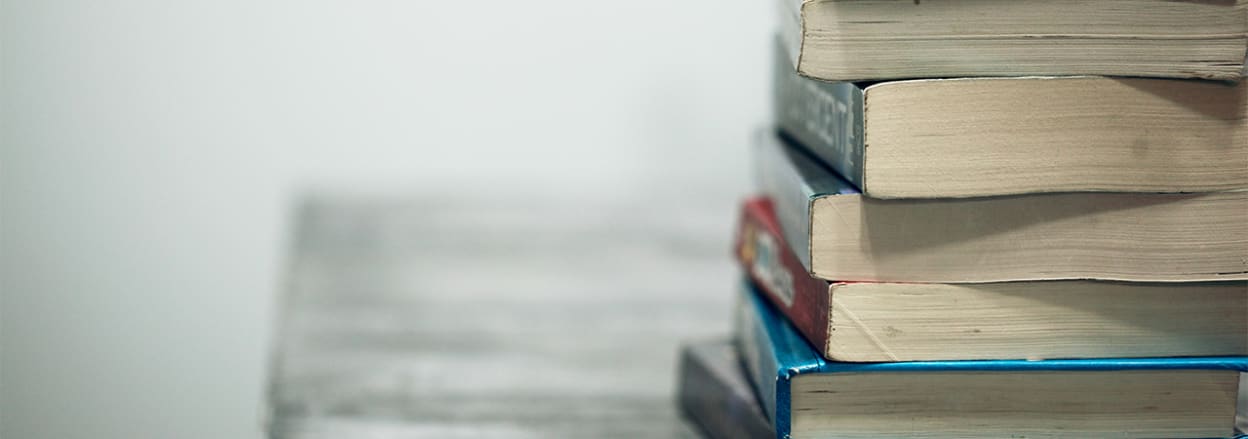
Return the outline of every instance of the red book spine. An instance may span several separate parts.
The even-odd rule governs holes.
[[[829,281],[811,277],[782,237],[779,224],[775,217],[771,201],[765,197],[750,198],[744,203],[736,237],[735,251],[737,259],[757,286],[819,352],[826,357],[829,325]]]

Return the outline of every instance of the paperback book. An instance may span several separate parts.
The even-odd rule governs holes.
[[[1086,77],[1032,77],[929,79],[866,83],[826,82],[800,77],[778,50],[773,71],[774,116],[778,127],[865,194],[875,198],[948,198],[1062,192],[1211,192],[1248,188],[1248,120],[1245,116],[1248,84],[1165,79]]]
[[[1146,283],[1083,281],[1034,281],[973,284],[837,282],[810,277],[783,239],[768,199],[758,197],[744,202],[736,240],[736,257],[759,289],[826,359],[835,361],[862,362],[936,360],[1221,356],[1248,355],[1248,282]]]
[[[779,438],[871,438],[878,437],[987,438],[1016,437],[1217,438],[1234,437],[1241,372],[1248,370],[1248,357],[1203,357],[1148,359],[944,361],[864,363],[826,362],[747,281],[742,283],[736,326],[738,343],[751,381]]]
[[[769,133],[761,136],[754,165],[762,192],[772,200],[784,237],[808,272],[821,279],[845,281],[960,283],[1076,279],[1171,282],[1248,280],[1248,195],[1248,191],[1201,193],[1062,193],[951,199],[881,200],[867,196],[788,139]]]
[[[781,26],[791,62],[801,74],[822,80],[843,81],[941,77],[1056,75],[1086,75],[1191,78],[1237,81],[1243,70],[1248,25],[1244,1],[1096,0],[1012,1],[945,0],[931,1],[774,0],[780,8]]]
[[[679,371],[678,403],[684,415],[699,427],[710,439],[764,439],[776,437],[770,421],[764,414],[756,396],[745,375],[736,348],[729,340],[688,343],[681,348]]]

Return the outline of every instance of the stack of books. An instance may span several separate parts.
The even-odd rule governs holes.
[[[774,127],[760,134],[754,165],[760,195],[743,204],[735,252],[743,270],[733,340],[687,344],[681,359],[680,406],[711,437],[776,438],[1227,438],[1243,434],[1248,353],[1248,90],[1241,80],[1248,45],[1248,1],[1092,0],[993,1],[987,0],[780,0],[783,7],[775,60]]]

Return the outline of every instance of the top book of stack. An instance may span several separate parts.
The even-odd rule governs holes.
[[[1003,76],[1059,76],[1086,75],[1208,79],[1237,82],[1243,76],[1245,55],[1248,45],[1248,0],[1031,0],[772,0],[782,2],[783,33],[788,53],[802,76],[831,81],[867,81],[915,78]]]

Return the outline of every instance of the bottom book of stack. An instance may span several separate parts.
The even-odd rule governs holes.
[[[709,342],[686,346],[681,361],[679,402],[686,415],[713,438],[854,438],[897,437],[936,438],[1225,438],[1245,436],[1235,428],[1237,412],[1242,412],[1237,399],[1248,364],[1246,357],[1136,358],[1132,359],[923,361],[880,363],[846,363],[826,361],[747,281],[742,283],[735,343]]]
[[[776,438],[775,431],[764,413],[742,369],[736,347],[728,339],[687,344],[683,347],[680,358],[678,401],[683,414],[697,425],[707,437],[719,439],[753,439]]]

